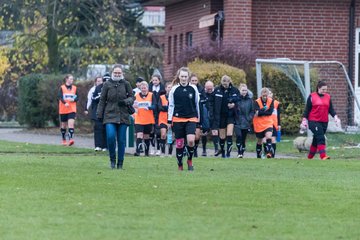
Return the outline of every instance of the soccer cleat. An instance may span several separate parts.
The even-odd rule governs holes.
[[[178,166],[178,170],[181,171],[183,171],[183,166]]]
[[[239,158],[243,158],[243,154],[238,154],[237,158],[238,157]]]
[[[222,153],[221,152],[220,150],[216,150],[214,154],[214,156],[218,156]]]
[[[207,155],[206,151],[203,151],[202,154],[203,157],[206,157]]]
[[[74,140],[72,139],[70,139],[68,145],[71,146],[74,144]]]
[[[62,144],[63,146],[67,146],[67,141],[66,140],[62,140]]]
[[[110,167],[111,169],[115,169],[115,162],[110,162]]]
[[[119,170],[123,170],[123,166],[121,165],[117,165],[117,169]]]
[[[107,148],[103,148],[102,151],[105,152],[107,151]]]
[[[326,156],[328,155],[324,156],[324,157],[320,159],[322,160],[326,160],[330,159],[330,156]]]
[[[222,151],[221,153],[221,157],[224,158],[226,158],[226,154],[225,151]]]
[[[101,148],[99,147],[97,147],[93,150],[97,151],[101,151]]]
[[[135,152],[134,155],[135,156],[140,156],[140,153]]]

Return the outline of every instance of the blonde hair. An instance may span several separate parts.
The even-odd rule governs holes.
[[[238,89],[241,90],[241,88],[246,87],[247,89],[247,85],[243,83],[240,84]]]
[[[180,81],[179,76],[181,71],[189,73],[188,74],[190,79],[190,77],[191,73],[189,68],[187,67],[182,67],[179,69],[178,70],[173,81],[172,80],[172,85],[176,85],[176,84],[180,83]]]
[[[149,84],[145,81],[143,81],[139,83],[139,88],[142,88],[140,87],[145,85],[148,89],[149,88]]]
[[[260,94],[266,93],[269,94],[270,90],[267,88],[265,87],[260,90]]]

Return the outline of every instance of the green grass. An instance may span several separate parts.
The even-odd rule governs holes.
[[[177,172],[176,162],[174,158],[137,158],[126,156],[124,171],[108,169],[108,157],[103,154],[95,156],[91,150],[38,145],[0,142],[0,239],[254,239],[358,239],[360,235],[360,224],[358,220],[360,213],[360,162],[352,154],[359,156],[360,151],[356,149],[348,156],[344,150],[345,157],[326,161],[298,159],[273,159],[269,160],[204,158],[195,159],[195,172]],[[291,148],[284,143],[282,148]],[[77,154],[69,153],[71,149]],[[336,154],[336,150],[329,150]]]

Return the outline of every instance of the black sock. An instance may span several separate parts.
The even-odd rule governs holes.
[[[160,139],[159,141],[160,143],[161,153],[165,154],[165,139]]]
[[[202,142],[203,153],[204,152],[206,152],[207,138],[207,136],[202,136],[201,140]]]
[[[276,143],[272,143],[273,152],[272,157],[274,158],[275,157],[276,149]]]
[[[192,160],[192,159],[194,152],[195,147],[193,147],[187,146],[188,158],[188,160]]]
[[[150,136],[150,140],[149,138],[152,147],[155,147],[155,138],[154,133],[151,133]]]
[[[157,150],[160,150],[161,146],[161,141],[160,137],[158,137],[156,138],[157,142]]]
[[[272,154],[272,144],[271,139],[267,139],[266,142],[266,150],[265,150],[267,154],[270,153]]]
[[[146,139],[144,140],[145,144],[145,155],[148,156],[149,154],[150,143],[150,139]]]
[[[140,148],[142,144],[142,139],[141,138],[137,138],[136,141],[136,153],[140,154]]]
[[[172,155],[173,147],[173,141],[170,145],[169,143],[168,150],[168,154],[171,155]]]
[[[256,148],[257,158],[261,158],[262,146],[262,144],[256,144]]]
[[[242,154],[242,150],[241,137],[237,137],[236,140],[236,145],[238,150],[238,154]]]
[[[61,131],[63,141],[64,140],[66,140],[66,129],[62,128],[60,129]]]
[[[219,146],[220,145],[221,152],[224,152],[225,143],[225,139],[219,139],[219,144],[220,142]]]
[[[212,136],[212,139],[214,146],[215,151],[218,151],[219,139],[219,137],[217,136]]]
[[[195,140],[195,146],[192,148],[194,148],[193,153],[194,157],[197,157],[197,151],[200,140]]]
[[[182,161],[183,157],[183,152],[184,148],[176,148],[176,154],[178,166],[182,166],[183,165]]]
[[[69,128],[69,139],[72,139],[74,134],[74,128]]]
[[[231,152],[233,143],[232,138],[232,136],[227,136],[226,140],[227,138],[227,155],[229,156]]]

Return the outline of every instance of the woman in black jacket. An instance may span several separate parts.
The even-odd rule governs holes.
[[[235,130],[236,138],[236,143],[238,151],[238,158],[243,158],[243,155],[246,148],[246,140],[247,134],[250,130],[253,117],[254,117],[254,113],[253,100],[250,98],[246,84],[240,84],[239,88],[240,92],[240,96],[239,100],[236,104]]]
[[[230,76],[224,75],[221,80],[221,85],[215,88],[214,92],[215,96],[214,101],[214,125],[212,129],[218,129],[219,138],[220,146],[221,151],[215,154],[217,157],[221,152],[222,158],[226,158],[230,157],[233,142],[232,141],[235,119],[235,105],[239,98],[240,93],[238,89],[232,85]],[[227,147],[226,154],[224,149],[225,145],[225,138],[227,142]]]

